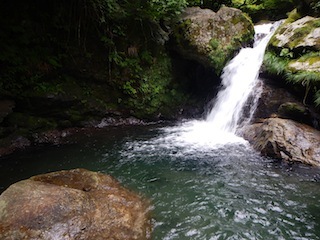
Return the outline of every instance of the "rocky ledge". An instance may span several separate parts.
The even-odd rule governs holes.
[[[48,240],[55,239],[119,239],[137,239],[141,240],[150,238],[151,226],[148,211],[149,207],[146,201],[136,194],[120,186],[118,182],[110,176],[82,169],[77,169],[73,170],[56,172],[35,176],[29,179],[18,182],[12,185],[0,195],[0,239],[6,240],[21,239],[44,239]]]

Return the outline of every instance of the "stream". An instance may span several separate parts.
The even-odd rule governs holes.
[[[257,101],[251,98],[249,113],[245,114],[238,110],[243,108],[253,91],[258,98],[258,74],[267,40],[267,32],[252,49],[244,49],[244,56],[240,55],[239,60],[233,59],[224,71],[221,90],[212,108],[204,119],[196,120],[187,120],[175,123],[160,123],[141,126],[120,126],[94,130],[73,136],[69,144],[58,146],[44,147],[13,154],[0,160],[0,192],[4,191],[10,184],[33,175],[65,169],[84,168],[109,174],[116,178],[125,186],[150,199],[153,207],[152,216],[154,225],[153,240],[172,239],[182,240],[187,239],[215,240],[222,239],[320,239],[320,169],[304,165],[286,163],[263,157],[251,148],[247,141],[236,135],[237,129],[250,120]],[[243,71],[243,62],[249,63],[250,70],[257,61],[256,71]],[[248,59],[257,50],[261,56],[257,59]],[[237,85],[240,76],[247,81]],[[233,100],[236,96],[238,101]]]

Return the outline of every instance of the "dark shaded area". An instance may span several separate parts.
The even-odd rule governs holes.
[[[181,56],[177,52],[171,51],[171,55],[173,68],[173,73],[178,82],[180,82],[186,92],[190,93],[197,103],[198,109],[196,109],[196,105],[193,109],[199,112],[193,114],[195,117],[204,112],[204,106],[208,104],[216,95],[218,91],[221,80],[219,76],[218,77],[213,68],[207,67],[193,60],[186,59]]]

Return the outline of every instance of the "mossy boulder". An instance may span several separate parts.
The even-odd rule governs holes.
[[[240,10],[227,7],[223,7],[216,13],[208,9],[202,9],[198,7],[192,7],[186,9],[179,22],[175,27],[173,31],[172,38],[174,41],[174,49],[187,59],[195,60],[203,65],[213,67],[219,75],[225,65],[241,47],[249,44],[253,40],[254,34],[254,27],[249,17]]]
[[[264,64],[266,72],[275,76],[280,76],[280,78],[285,80],[303,99],[304,103],[311,103],[316,100],[316,104],[320,104],[320,99],[317,100],[317,93],[320,88],[320,18],[315,18],[310,16],[306,16],[297,20],[293,19],[289,17],[279,28],[271,39],[264,59]]]
[[[291,50],[297,50],[300,48],[305,48],[309,47],[316,51],[320,50],[320,18],[315,18],[310,16],[306,16],[293,22],[287,21],[283,24],[274,36],[271,42],[272,45],[279,48],[288,48]]]

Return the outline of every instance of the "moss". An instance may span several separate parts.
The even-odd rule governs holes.
[[[160,113],[169,112],[173,112],[176,106],[185,101],[186,97],[182,92],[178,84],[173,81],[171,66],[171,60],[167,54],[161,53],[150,67],[145,67],[139,76],[139,79],[132,79],[130,86],[130,92],[134,91],[134,94],[128,94],[121,98],[121,104],[126,108],[130,109],[133,115],[139,118],[153,118]]]
[[[296,29],[294,32],[294,33],[290,38],[289,48],[291,49],[295,48],[298,44],[304,41],[305,36],[309,34],[312,30],[312,26],[311,25],[307,25],[307,26],[300,28]]]
[[[302,16],[301,17],[301,13],[298,12],[297,9],[292,10],[288,15],[288,17],[285,22],[286,23],[291,23],[301,18]]]
[[[299,122],[304,122],[308,114],[308,109],[307,111],[306,107],[301,104],[291,102],[287,102],[283,104],[278,108],[278,113],[279,113],[281,117],[289,118],[295,120]]]
[[[213,66],[214,66],[216,71],[218,75],[222,72],[223,68],[225,65],[228,59],[227,57],[230,55],[230,52],[227,52],[224,48],[220,46],[220,48],[216,49],[216,50],[209,54],[210,61],[212,65]]]
[[[290,102],[288,102],[281,105],[280,104],[279,110],[278,108],[279,113],[286,115],[300,115],[305,113],[306,112],[306,108],[303,106],[299,104]]]
[[[218,40],[214,38],[212,38],[209,43],[210,47],[214,50],[219,49],[217,48],[221,45],[220,44],[219,40]]]
[[[312,64],[319,63],[320,61],[320,52],[311,52],[307,53],[303,55],[294,61],[301,62],[308,62],[309,65],[314,65]]]

